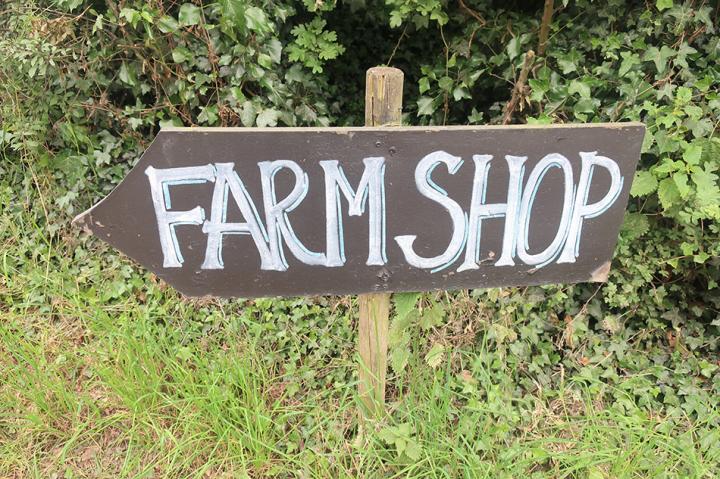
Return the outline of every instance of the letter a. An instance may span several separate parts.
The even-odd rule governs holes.
[[[259,217],[257,210],[243,183],[234,170],[234,163],[216,163],[215,167],[217,172],[217,178],[214,189],[211,210],[211,218],[203,224],[203,232],[208,235],[205,260],[200,269],[224,269],[222,257],[223,236],[230,234],[249,234],[254,241],[260,256],[262,270],[283,270],[279,257],[271,254],[268,244],[268,236]],[[231,193],[246,222],[242,223],[227,223],[228,193]]]

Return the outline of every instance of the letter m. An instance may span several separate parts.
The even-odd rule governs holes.
[[[352,216],[360,216],[365,213],[366,206],[369,198],[369,251],[366,265],[384,265],[387,261],[385,251],[385,208],[384,179],[385,161],[384,157],[370,157],[363,160],[365,168],[356,190],[353,190],[338,162],[334,160],[321,161],[320,164],[325,173],[326,227],[327,257],[327,266],[332,267],[344,266],[345,260],[341,198],[340,193],[344,196],[348,203],[348,214]]]

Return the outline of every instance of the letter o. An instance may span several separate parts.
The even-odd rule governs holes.
[[[574,195],[574,188],[572,167],[568,159],[558,153],[552,153],[545,156],[535,167],[529,176],[523,192],[518,219],[517,244],[517,255],[520,260],[529,265],[541,267],[552,261],[559,253],[566,239],[568,228],[572,214]],[[529,243],[529,226],[530,216],[539,185],[548,171],[554,167],[559,168],[563,171],[564,181],[563,209],[557,234],[549,246],[539,253],[535,254],[528,253]]]

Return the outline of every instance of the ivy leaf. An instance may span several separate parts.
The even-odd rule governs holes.
[[[182,121],[178,118],[176,117],[172,117],[172,118],[165,120],[160,120],[158,124],[161,129],[163,128],[176,127],[182,127],[183,125]]]
[[[589,99],[591,96],[591,90],[589,86],[583,82],[578,80],[574,80],[570,83],[568,91],[570,95],[579,94],[581,98]]]
[[[673,0],[656,0],[656,6],[659,11],[662,11],[673,7]]]
[[[581,113],[594,113],[596,110],[596,106],[592,99],[588,98],[581,98],[573,107],[573,112],[577,115]]]
[[[190,26],[199,24],[201,19],[201,12],[200,8],[195,5],[191,3],[185,3],[180,7],[179,12],[178,18],[180,26]]]
[[[168,15],[164,15],[158,20],[157,25],[159,30],[163,33],[172,33],[177,31],[179,27],[178,21],[174,18]]]
[[[135,72],[133,67],[128,65],[124,62],[123,62],[119,71],[119,79],[124,83],[131,86],[137,86],[137,80]]]
[[[232,24],[240,26],[244,26],[245,22],[245,11],[246,3],[241,0],[222,0],[219,2],[222,18],[223,20]]]
[[[430,88],[429,78],[425,77],[421,77],[418,84],[419,86],[419,93],[422,94],[429,90]]]
[[[280,63],[281,59],[282,49],[282,43],[276,38],[272,38],[267,44],[268,53],[270,57],[274,63]]]
[[[657,72],[661,74],[668,68],[668,60],[676,54],[674,50],[664,45],[659,49],[654,46],[648,48],[643,56],[643,61],[653,61],[655,64]]]
[[[639,55],[626,51],[619,53],[623,59],[620,66],[618,73],[621,77],[631,70],[633,66],[640,64],[640,59]]]
[[[562,56],[558,56],[557,59],[558,65],[564,75],[577,71],[577,65],[581,58],[579,52],[573,48],[568,54]]]
[[[448,15],[444,12],[440,10],[434,10],[430,15],[430,19],[432,20],[436,20],[440,26],[447,24],[447,23],[449,19]]]
[[[120,10],[119,16],[125,19],[129,23],[130,23],[133,28],[136,28],[137,24],[141,18],[140,12],[132,8],[124,8]]]
[[[511,39],[506,48],[508,55],[510,60],[512,60],[519,56],[520,52],[521,44],[521,38],[518,36],[516,36]]]
[[[207,124],[211,126],[215,124],[219,118],[218,113],[218,105],[212,105],[207,107],[201,107],[201,112],[198,116],[198,122]]]
[[[444,358],[445,346],[439,343],[435,343],[425,357],[425,361],[430,367],[434,369],[438,367],[442,362]]]
[[[434,100],[431,97],[423,96],[417,100],[418,110],[418,115],[431,115],[434,113],[435,109],[433,105]]]
[[[257,60],[258,65],[262,66],[263,68],[270,69],[272,66],[273,62],[271,57],[267,54],[262,53],[258,55]]]
[[[460,85],[460,86],[455,87],[453,91],[453,97],[455,101],[459,101],[462,99],[471,99],[472,97],[469,91],[466,87]]]
[[[630,192],[630,195],[634,197],[644,196],[654,192],[657,188],[658,184],[657,180],[651,172],[647,171],[636,171]]]
[[[254,126],[255,122],[256,114],[256,110],[254,106],[250,100],[246,100],[242,106],[242,110],[240,114],[240,118],[242,123],[244,127],[250,127]]]
[[[444,91],[448,92],[452,89],[454,82],[452,78],[445,76],[444,76],[438,80],[438,84],[440,88]]]
[[[695,263],[704,264],[706,260],[710,258],[710,255],[706,252],[701,252],[696,255],[693,256],[693,260]]]
[[[672,178],[665,178],[658,184],[658,194],[662,207],[666,210],[672,207],[673,205],[678,203],[681,198],[680,194],[674,181]]]
[[[253,6],[248,8],[245,12],[245,17],[247,24],[248,28],[252,30],[257,32],[261,32],[270,30],[269,23],[267,17],[262,9]]]
[[[192,52],[188,49],[184,47],[176,47],[172,52],[172,58],[175,63],[182,63],[192,58],[193,57]]]
[[[277,120],[279,116],[279,112],[275,109],[269,108],[261,111],[257,117],[256,122],[258,127],[273,127],[277,125]]]

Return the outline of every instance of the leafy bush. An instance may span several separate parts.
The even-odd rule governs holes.
[[[10,255],[16,271],[28,270],[36,248],[56,248],[84,262],[101,246],[85,237],[77,240],[68,220],[110,191],[134,163],[163,125],[246,126],[359,125],[362,115],[362,92],[365,68],[387,62],[406,71],[405,121],[409,124],[499,124],[528,50],[537,48],[542,2],[404,0],[332,2],[313,2],[221,0],[212,2],[62,0],[32,2],[8,0],[0,14],[0,60],[3,208],[14,212],[22,197],[33,198],[23,220],[41,227],[44,235]],[[491,345],[492,360],[478,362],[477,368],[511,367],[516,382],[498,386],[517,396],[570,379],[591,385],[621,408],[630,400],[665,408],[670,413],[702,416],[720,392],[720,374],[717,366],[720,296],[720,225],[720,139],[716,133],[720,118],[720,37],[716,29],[718,10],[703,2],[660,0],[654,5],[628,1],[565,1],[555,9],[546,50],[535,60],[511,121],[519,123],[587,122],[640,120],[649,128],[608,285],[557,286],[404,297],[404,308],[418,306],[416,315],[401,309],[393,326],[393,369],[401,376],[407,368],[409,337],[421,334],[428,339],[418,352],[434,367],[442,363],[449,350],[471,331],[471,341]],[[281,318],[286,328],[267,327],[294,368],[309,351],[288,346],[291,334],[306,336],[323,309],[301,300],[245,303],[245,317]],[[142,290],[149,277],[130,267],[105,271],[97,263],[95,273],[115,276],[103,300],[119,301]],[[321,358],[334,355],[352,340],[350,327],[333,325],[342,341],[332,346],[313,336]],[[25,292],[10,288],[3,301],[10,305]],[[308,374],[303,381],[323,384]]]

